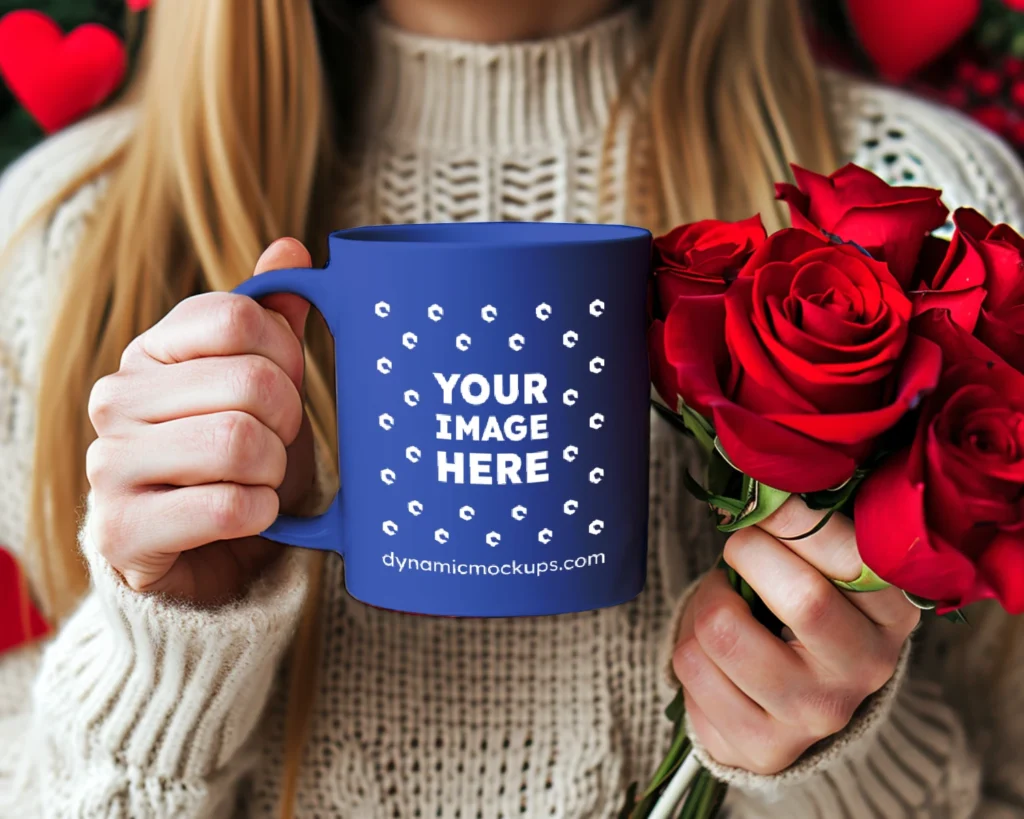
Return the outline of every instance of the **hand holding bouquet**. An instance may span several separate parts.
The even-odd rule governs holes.
[[[997,599],[1012,614],[1024,611],[1024,326],[1024,240],[1006,225],[995,227],[973,210],[957,211],[950,241],[933,235],[948,219],[939,190],[890,186],[863,169],[850,165],[827,178],[794,167],[796,185],[778,185],[776,194],[789,205],[794,227],[768,236],[758,217],[735,223],[708,221],[682,226],[655,241],[654,316],[650,333],[651,374],[668,415],[695,438],[709,459],[703,480],[689,475],[690,489],[716,512],[721,531],[732,532],[764,522],[794,495],[818,513],[819,523],[784,537],[799,552],[799,541],[814,536],[837,512],[852,516],[863,569],[855,582],[835,582],[847,591],[874,591],[892,584],[918,607],[958,618],[960,607],[984,598]],[[668,712],[677,725],[677,739],[668,758],[639,800],[631,795],[625,817],[674,817],[683,798],[682,817],[704,819],[714,815],[724,791],[688,754],[681,693]],[[778,635],[782,624],[732,566],[727,578],[764,624]],[[856,645],[847,652],[857,663]]]

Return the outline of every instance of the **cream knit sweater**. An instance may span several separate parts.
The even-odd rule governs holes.
[[[323,667],[307,686],[315,714],[301,779],[298,812],[301,817],[512,819],[519,816],[606,819],[615,816],[627,783],[650,776],[671,737],[662,709],[673,694],[663,672],[665,633],[682,590],[714,562],[718,547],[703,509],[688,498],[679,479],[691,456],[677,435],[655,422],[651,473],[649,579],[645,593],[629,604],[594,612],[537,619],[457,620],[408,616],[369,608],[345,595],[341,560],[329,558],[323,592]],[[92,571],[93,588],[75,615],[48,644],[0,657],[0,817],[273,817],[280,784],[284,695],[279,681],[283,658],[306,594],[302,552],[292,552],[239,603],[203,611],[129,591],[92,549],[86,525],[82,546]],[[621,221],[625,140],[615,140],[610,171],[612,197],[598,197],[598,164],[613,93],[637,43],[637,21],[626,11],[568,37],[517,45],[485,46],[424,39],[378,26],[378,86],[363,180],[353,205],[353,222],[531,219]],[[1024,650],[998,612],[973,611],[973,629],[929,621],[915,636],[914,663],[867,703],[850,727],[778,778],[719,771],[736,784],[728,803],[732,819],[911,817],[1001,819],[1024,818]],[[52,327],[54,302],[91,214],[101,206],[103,183],[85,187],[14,247],[9,240],[30,212],[82,168],[131,135],[132,114],[103,115],[57,136],[10,169],[0,183],[0,251],[8,251],[0,276],[0,338],[25,378],[17,382],[0,358],[0,542],[18,552],[24,548],[36,375]],[[847,156],[892,181],[940,186],[950,206],[974,205],[996,220],[1024,224],[1024,173],[1005,147],[962,117],[900,94],[831,77],[829,85]]]

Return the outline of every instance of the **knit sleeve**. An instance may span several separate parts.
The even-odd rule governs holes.
[[[251,743],[306,597],[308,585],[305,553],[290,549],[239,601],[216,608],[200,608],[131,590],[93,547],[88,514],[80,534],[81,550],[91,574],[91,588],[82,603],[49,643],[0,656],[0,817],[130,817],[134,819],[231,816],[237,784],[251,767]],[[82,124],[55,137],[6,171],[0,185],[0,295],[7,308],[0,323],[4,355],[0,362],[0,540],[17,554],[25,554],[25,490],[31,473],[33,386],[48,327],[53,295],[74,258],[75,245],[102,199],[102,182],[89,183],[63,203],[46,223],[25,221],[91,161],[130,130],[130,121],[122,116]]]
[[[237,603],[205,610],[132,591],[94,549],[87,519],[81,534],[82,549],[94,583],[85,601],[46,648],[33,686],[30,716],[26,716],[31,752],[24,757],[32,773],[9,773],[27,800],[32,793],[41,801],[40,815],[96,817],[119,816],[147,819],[176,816],[211,817],[228,815],[238,781],[249,770],[248,742],[262,714],[280,662],[301,611],[307,585],[301,552],[290,551]]]

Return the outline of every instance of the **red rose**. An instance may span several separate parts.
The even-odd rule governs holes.
[[[1024,372],[1024,282],[1021,287],[1002,304],[995,307],[990,311],[986,308],[983,312],[977,330],[977,336],[1020,372]]]
[[[856,537],[862,557],[874,571],[897,587],[940,604],[940,611],[948,611],[981,599],[997,598],[1010,613],[1024,613],[1024,377],[957,325],[945,311],[932,311],[915,320],[914,328],[942,347],[945,367],[938,388],[925,402],[913,445],[889,458],[866,479],[855,500]]]
[[[1000,267],[1007,263],[1007,253],[986,239],[993,226],[974,210],[961,208],[954,213],[953,219],[956,229],[950,241],[927,236],[921,251],[911,297],[916,314],[932,309],[948,309],[956,322],[972,333],[975,329],[986,294],[984,286],[989,276],[987,269]],[[1012,264],[1019,264],[1020,251],[1013,251],[1018,260]]]
[[[910,283],[920,250],[926,236],[945,223],[949,210],[941,203],[941,191],[932,188],[891,186],[867,170],[851,164],[826,177],[792,165],[796,185],[776,184],[776,196],[789,206],[793,226],[858,244],[875,258],[886,262],[898,282],[905,287]]]
[[[679,296],[708,295],[724,292],[729,283],[734,280],[755,250],[765,241],[767,234],[759,215],[745,220],[733,223],[714,220],[706,220],[678,227],[654,241],[654,272],[660,306],[660,315],[665,316]]]
[[[724,449],[736,467],[756,479],[781,490],[800,492],[821,491],[844,483],[873,451],[876,440],[894,425],[936,384],[942,360],[937,346],[908,333],[912,306],[888,268],[851,246],[831,244],[804,230],[788,229],[769,237],[724,295],[678,299],[664,323],[656,322],[651,329],[652,370],[656,388],[669,406],[675,408],[679,399],[712,421]]]
[[[965,234],[969,234],[985,267],[985,298],[975,332],[990,348],[1019,371],[1024,372],[1024,238],[1006,224],[994,226],[981,215],[973,211],[966,211],[967,217],[963,218]],[[964,324],[969,329],[975,328]]]

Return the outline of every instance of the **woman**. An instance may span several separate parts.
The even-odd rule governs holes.
[[[778,538],[811,528],[816,516],[797,503],[726,544],[726,558],[748,577],[776,577],[775,588],[757,589],[793,631],[786,643],[763,632],[712,566],[721,547],[679,479],[692,459],[677,436],[656,423],[652,451],[650,573],[646,592],[628,605],[580,615],[489,622],[412,617],[369,608],[345,596],[340,561],[283,549],[254,537],[278,513],[315,507],[318,486],[330,481],[331,412],[320,324],[310,321],[305,371],[300,343],[308,308],[292,296],[255,303],[223,293],[252,271],[311,264],[306,248],[289,236],[302,237],[321,263],[327,230],[353,223],[505,219],[629,221],[659,230],[688,219],[762,214],[780,223],[771,188],[791,160],[825,171],[850,158],[894,180],[942,186],[951,205],[976,205],[997,221],[1024,222],[1023,172],[1005,148],[965,119],[901,95],[815,72],[801,33],[796,0],[519,0],[385,0],[369,11],[353,0],[156,0],[141,74],[124,105],[55,137],[9,170],[0,187],[0,289],[0,540],[24,555],[39,593],[62,624],[49,644],[0,658],[0,777],[4,816],[615,817],[628,782],[649,777],[670,739],[661,711],[672,695],[670,666],[686,686],[691,731],[707,764],[732,784],[731,817],[1024,817],[1020,705],[1024,661],[998,614],[979,612],[972,632],[929,621],[916,635],[913,670],[906,660],[918,613],[895,592],[846,597],[827,578],[852,579],[861,568],[848,521],[834,520],[814,538],[785,544]],[[88,511],[76,552],[77,506],[88,492]]]

